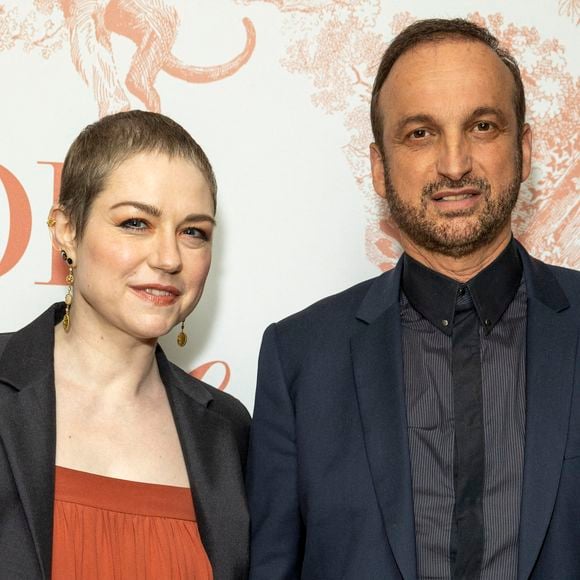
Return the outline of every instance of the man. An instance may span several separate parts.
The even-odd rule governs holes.
[[[510,218],[521,184],[530,174],[532,139],[525,117],[524,92],[517,64],[488,31],[464,20],[428,20],[415,23],[395,38],[383,56],[372,93],[371,114],[375,140],[370,151],[374,188],[387,201],[405,253],[394,270],[326,299],[266,330],[261,353],[248,476],[253,541],[251,579],[385,580],[390,579],[580,579],[580,273],[546,265],[530,257],[511,235]]]

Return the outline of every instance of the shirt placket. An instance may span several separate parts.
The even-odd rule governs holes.
[[[452,331],[452,365],[455,437],[454,438],[454,485],[455,495],[450,551],[452,579],[459,580],[478,578],[481,572],[484,550],[483,496],[484,489],[485,445],[483,418],[480,330],[480,323],[468,287],[463,285],[458,291]]]

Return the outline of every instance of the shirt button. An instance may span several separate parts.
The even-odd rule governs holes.
[[[445,327],[447,327],[449,325],[449,321],[447,319],[443,319],[442,321],[442,325]]]
[[[485,326],[490,326],[491,324],[491,320],[487,319],[485,319],[484,322]]]
[[[459,286],[457,293],[459,296],[463,296],[465,293],[465,287],[461,286],[460,288]]]

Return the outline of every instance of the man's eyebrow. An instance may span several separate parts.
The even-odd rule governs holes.
[[[418,114],[404,117],[397,123],[397,132],[403,130],[407,125],[412,124],[431,124],[435,122],[433,117],[429,115],[425,114]]]
[[[496,117],[501,124],[508,125],[508,120],[506,114],[499,108],[488,106],[484,106],[476,108],[469,116],[466,122],[470,122],[479,117],[492,116]],[[431,115],[425,114],[417,114],[404,117],[397,122],[397,132],[401,132],[407,125],[414,124],[436,124],[436,120]]]
[[[160,217],[162,213],[160,209],[154,206],[135,201],[124,201],[113,205],[110,209],[115,209],[119,207],[123,207],[127,206],[135,208],[145,213],[154,217]],[[199,222],[206,221],[215,226],[217,225],[216,220],[211,216],[207,214],[196,214],[188,214],[184,219],[183,222]]]
[[[479,117],[492,116],[496,117],[500,123],[504,124],[508,124],[507,118],[504,112],[500,109],[494,107],[490,107],[484,106],[485,107],[480,107],[474,110],[470,116],[468,120],[473,120]]]

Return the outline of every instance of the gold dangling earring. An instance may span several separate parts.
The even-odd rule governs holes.
[[[186,344],[188,339],[187,335],[184,331],[184,321],[182,321],[181,324],[181,329],[178,335],[177,336],[177,343],[180,347],[184,347]]]
[[[69,269],[69,272],[64,281],[68,284],[67,292],[64,299],[66,307],[65,308],[65,314],[63,320],[63,327],[66,333],[68,332],[70,327],[70,307],[72,303],[73,297],[73,286],[74,282],[73,267],[73,260],[69,258],[64,250],[61,250],[61,255],[63,259],[67,264]]]

